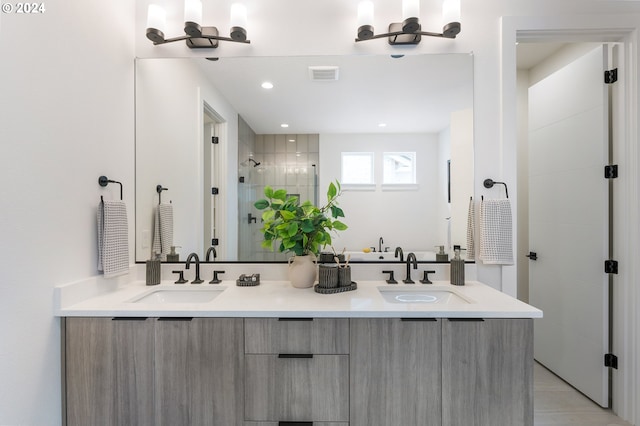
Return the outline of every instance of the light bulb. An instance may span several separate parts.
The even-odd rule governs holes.
[[[402,16],[403,20],[410,18],[419,18],[420,11],[420,7],[419,0],[403,0],[402,5]]]
[[[202,4],[200,0],[185,0],[184,17],[184,22],[192,22],[197,24],[201,24],[202,20]]]
[[[237,41],[242,42],[246,41],[247,35],[247,12],[246,8],[243,4],[237,3],[231,4],[231,11],[230,24],[231,26],[230,35],[232,39]]]
[[[447,24],[453,22],[460,22],[460,0],[443,0],[443,8],[442,12],[443,18],[443,24]]]
[[[365,25],[373,25],[374,15],[374,4],[370,1],[362,1],[358,6],[358,10],[357,23],[358,27]]]
[[[148,8],[147,24],[147,28],[155,29],[161,32],[164,32],[166,25],[166,11],[160,6],[156,4],[150,4]]]
[[[234,3],[231,5],[230,22],[230,27],[240,27],[246,29],[247,27],[247,11],[246,7],[242,4],[238,3]]]

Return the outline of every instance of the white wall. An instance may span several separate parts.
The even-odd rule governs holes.
[[[0,280],[0,425],[60,425],[59,332],[52,311],[52,286],[96,274],[95,209],[100,194],[113,194],[117,188],[100,189],[95,182],[101,173],[123,182],[132,223],[134,172],[133,135],[133,57],[207,55],[211,52],[192,52],[178,44],[154,47],[144,36],[146,0],[134,3],[127,1],[66,0],[46,4],[48,10],[42,16],[1,14],[0,45],[0,122],[2,194],[0,224],[2,274]],[[593,28],[629,28],[636,31],[640,25],[640,3],[631,1],[569,0],[462,0],[462,32],[457,40],[425,39],[418,47],[391,47],[383,39],[354,44],[357,1],[325,0],[316,2],[247,0],[251,45],[221,44],[217,56],[252,55],[324,55],[333,54],[474,52],[475,196],[483,194],[482,180],[487,177],[510,182],[510,195],[517,203],[516,131],[507,126],[516,116],[503,102],[516,94],[514,55],[507,50],[516,42],[501,30],[501,16],[525,17],[527,28],[561,29],[580,26],[587,20]],[[516,286],[515,269],[503,275],[501,268],[478,265],[478,278],[498,288],[512,289]],[[400,2],[380,1],[376,3],[376,29],[382,29],[391,21],[400,19]],[[223,0],[214,7],[205,5],[205,19],[226,31],[230,0]],[[428,8],[439,2],[423,0],[424,28],[434,28],[438,7]],[[632,313],[630,327],[640,326],[637,315]],[[627,376],[638,383],[638,371],[634,370]],[[637,233],[630,232],[633,245],[637,247]],[[637,150],[630,149],[633,159],[637,161]],[[637,199],[631,213],[638,215]],[[175,34],[179,34],[179,22],[174,22]],[[632,97],[638,101],[637,85]],[[129,235],[133,246],[133,227]]]
[[[347,189],[339,200],[340,206],[345,212],[344,222],[351,227],[333,238],[333,245],[336,250],[358,251],[371,246],[378,247],[378,241],[381,236],[384,240],[383,246],[389,246],[391,251],[397,246],[401,246],[405,252],[421,250],[433,250],[433,246],[447,243],[438,239],[437,226],[447,227],[445,217],[438,217],[438,196],[443,197],[447,195],[438,189],[438,137],[434,134],[320,134],[320,157],[319,202],[322,206],[326,200],[326,190],[330,182],[341,178],[341,152],[374,152],[375,189],[367,190]],[[416,170],[417,188],[398,190],[382,188],[382,154],[389,151],[416,152],[417,169]],[[398,220],[399,215],[404,219]]]
[[[0,425],[58,425],[61,421],[60,341],[59,320],[53,316],[53,286],[97,274],[96,211],[100,196],[119,197],[118,185],[113,184],[104,189],[97,184],[98,176],[103,175],[123,183],[130,227],[129,238],[133,248],[134,182],[133,56],[134,6],[129,0],[45,2],[46,12],[41,15],[1,14],[0,43],[0,181],[2,185],[0,203]]]
[[[136,67],[136,104],[137,172],[136,214],[138,221],[136,225],[136,260],[145,260],[150,258],[153,229],[153,212],[158,203],[156,185],[161,184],[169,190],[162,193],[163,204],[172,201],[174,213],[174,245],[180,246],[181,260],[193,251],[203,256],[203,247],[209,247],[203,242],[203,216],[204,154],[201,120],[204,101],[220,115],[226,126],[227,140],[219,143],[226,155],[222,162],[227,166],[227,171],[220,174],[228,177],[230,183],[220,196],[227,200],[227,229],[235,238],[220,238],[223,249],[220,253],[236,253],[237,241],[237,164],[238,122],[237,113],[193,62],[179,59],[170,60],[138,59]]]

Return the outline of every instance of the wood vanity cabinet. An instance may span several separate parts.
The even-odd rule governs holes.
[[[393,425],[448,426],[533,426],[533,319],[412,319],[386,318],[319,319],[237,318],[71,318],[63,320],[66,425],[146,425],[279,426],[297,424],[319,426],[389,426]]]
[[[351,426],[424,425],[461,426],[533,426],[533,321],[529,319],[441,319],[435,321],[403,321],[399,319],[351,319]]]
[[[442,379],[443,425],[533,426],[533,319],[504,319],[460,320],[444,319],[442,325]]]
[[[349,413],[349,319],[338,319],[246,318],[245,326],[245,425],[276,425],[280,422],[313,422],[313,426],[348,426]]]
[[[244,381],[243,340],[243,320],[234,318],[177,318],[155,319],[67,318],[65,327],[66,403],[67,425],[172,425],[243,425],[243,385]]]
[[[66,374],[65,388],[66,392],[66,424],[70,426],[103,425],[153,425],[154,410],[153,399],[154,367],[154,354],[153,321],[149,319],[124,319],[114,321],[110,318],[67,318],[64,322],[65,361],[63,367]]]
[[[361,318],[351,320],[351,371],[351,411],[350,426],[378,426],[401,425],[441,426],[441,320],[428,320],[415,319],[404,321],[397,318]]]
[[[244,404],[243,395],[244,370],[243,351],[243,322],[241,318],[159,318],[155,325],[155,425],[159,426],[192,425],[242,425]]]

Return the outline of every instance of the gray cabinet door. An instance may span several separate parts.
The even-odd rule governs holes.
[[[443,320],[442,353],[443,360],[442,371],[443,426],[531,426],[533,422],[533,355],[532,341],[533,323],[531,319],[488,319],[476,321]]]
[[[155,338],[156,370],[155,397],[156,411],[155,415],[156,425],[213,425],[241,425],[243,420],[243,352],[243,319],[231,318],[196,318],[191,320],[167,318],[157,320]]]
[[[348,354],[349,348],[349,319],[336,318],[245,318],[245,347],[246,353],[254,353],[275,354],[284,353],[307,354]]]
[[[441,426],[441,346],[441,321],[403,321],[399,319],[390,319],[351,319],[350,373],[351,377],[351,411],[350,426],[378,426],[401,425]]]
[[[151,320],[128,319],[115,321],[110,318],[67,318],[65,322],[65,356],[67,425],[71,426],[76,425],[103,425],[124,424],[153,425],[153,325]]]
[[[307,358],[281,358],[277,355],[247,355],[245,357],[246,365],[246,380],[245,384],[246,394],[245,417],[246,421],[282,421],[347,422],[349,417],[349,355],[317,355]]]

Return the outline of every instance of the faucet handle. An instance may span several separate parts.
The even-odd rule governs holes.
[[[225,272],[226,271],[214,270],[213,273],[213,278],[210,282],[209,280],[209,284],[218,284],[222,282],[218,277],[218,274],[224,274]]]
[[[423,284],[433,284],[432,281],[429,280],[428,274],[431,273],[435,273],[435,271],[433,270],[428,270],[430,271],[425,270],[423,275],[423,279],[422,279],[419,281]]]
[[[385,281],[389,284],[396,284],[399,283],[395,280],[394,275],[394,271],[390,270],[384,270],[383,273],[390,274],[388,279]]]
[[[176,270],[178,271],[171,271],[175,274],[179,274],[179,276],[178,280],[173,283],[177,284],[183,284],[188,282],[186,281],[188,280],[184,279],[184,271],[180,270]]]

